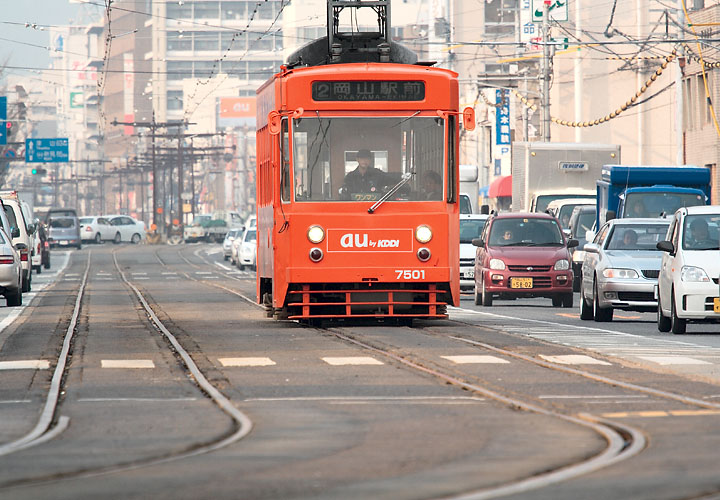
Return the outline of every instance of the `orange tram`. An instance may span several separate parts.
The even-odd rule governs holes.
[[[270,317],[306,321],[334,318],[395,318],[407,322],[415,318],[447,318],[447,305],[459,305],[459,250],[458,155],[459,122],[470,129],[475,125],[472,109],[459,113],[457,73],[416,63],[415,54],[388,39],[386,28],[377,33],[338,33],[338,13],[350,4],[356,9],[364,3],[328,0],[328,13],[332,25],[327,37],[312,42],[290,57],[286,66],[258,90],[257,141],[257,301],[265,305]],[[372,5],[387,4],[385,20],[389,19],[389,2],[373,1]]]

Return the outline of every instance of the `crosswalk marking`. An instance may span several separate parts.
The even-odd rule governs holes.
[[[49,369],[50,363],[46,360],[18,360],[14,361],[4,361],[0,362],[0,370],[30,369]]]
[[[711,363],[701,360],[689,357],[681,356],[638,356],[639,358],[656,363],[662,365],[706,365]]]
[[[271,366],[276,364],[273,360],[267,357],[238,357],[234,358],[219,358],[219,362],[226,367],[237,367],[260,366]]]
[[[485,355],[455,355],[453,356],[441,356],[441,358],[446,359],[454,363],[459,364],[506,364],[510,362],[503,359],[495,356]]]
[[[610,363],[584,355],[560,355],[556,356],[544,355],[540,355],[540,357],[548,361],[559,364],[570,365],[590,364],[601,365],[612,365]]]
[[[323,357],[322,360],[328,364],[333,366],[354,365],[383,365],[384,363],[371,357],[366,357],[359,356],[355,357]]]
[[[142,369],[155,368],[155,364],[152,360],[142,359],[117,359],[113,360],[101,360],[101,368],[123,368]]]
[[[623,418],[634,417],[653,418],[673,416],[697,416],[720,415],[720,410],[706,409],[701,409],[697,410],[679,410],[657,411],[644,411],[603,413],[601,417],[610,418]]]

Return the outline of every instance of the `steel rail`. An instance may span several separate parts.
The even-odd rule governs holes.
[[[82,302],[87,284],[92,255],[92,250],[88,254],[88,261],[76,299],[70,322],[66,330],[61,351],[55,367],[43,409],[37,422],[33,429],[23,436],[13,441],[0,446],[0,456],[7,455],[42,443],[56,436],[66,428],[69,422],[69,417],[60,417],[52,430],[53,422],[56,414],[62,386],[62,381],[70,352],[73,338],[75,333]]]

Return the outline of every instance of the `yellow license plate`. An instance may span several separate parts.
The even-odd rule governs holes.
[[[715,313],[720,313],[720,298],[714,298],[713,301],[713,309]]]
[[[516,289],[520,288],[522,289],[533,288],[533,278],[511,278],[510,287]]]

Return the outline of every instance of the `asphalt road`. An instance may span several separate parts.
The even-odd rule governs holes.
[[[553,308],[548,300],[497,301],[488,309],[464,298],[446,322],[417,321],[413,327],[335,324],[321,329],[268,319],[254,302],[254,273],[230,268],[217,245],[157,246],[103,245],[53,256],[53,270],[34,277],[34,293],[23,308],[0,308],[0,498],[328,498],[424,499],[429,498],[717,498],[720,486],[717,463],[720,456],[719,326],[691,325],[686,336],[658,333],[653,314],[618,313],[613,323],[580,322],[578,310]],[[48,404],[55,382],[58,390],[56,405]]]

